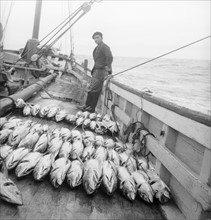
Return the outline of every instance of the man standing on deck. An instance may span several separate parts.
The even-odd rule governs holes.
[[[112,69],[111,65],[113,61],[113,57],[110,49],[103,41],[103,36],[101,32],[95,32],[92,37],[97,45],[94,50],[93,52],[94,66],[91,72],[92,75],[91,82],[88,88],[88,94],[87,99],[85,105],[81,106],[78,106],[79,109],[84,111],[95,112],[95,108],[97,104],[98,100],[99,97],[102,90],[104,81],[108,74],[112,74]]]

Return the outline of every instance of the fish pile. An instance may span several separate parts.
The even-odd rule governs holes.
[[[46,125],[42,125],[29,120],[23,121],[15,117],[8,119],[0,117],[0,155],[3,160],[8,171],[15,169],[15,175],[19,178],[27,175],[31,173],[36,181],[42,181],[48,174],[53,187],[58,188],[65,180],[72,190],[82,184],[85,190],[88,195],[93,194],[100,187],[104,190],[107,195],[112,196],[118,187],[126,198],[132,201],[138,196],[148,203],[152,203],[155,197],[162,203],[166,203],[170,198],[170,189],[160,178],[156,173],[154,168],[150,166],[146,159],[135,152],[131,143],[124,143],[117,139],[113,139],[109,137],[105,137],[89,130],[82,130],[82,132],[76,129],[60,128],[51,129]],[[5,197],[0,194],[1,198]]]
[[[112,120],[110,116],[106,115],[102,116],[101,114],[94,113],[90,113],[87,111],[81,112],[83,111],[78,111],[75,115],[67,112],[67,111],[58,107],[54,106],[47,106],[41,107],[40,105],[36,104],[34,105],[29,103],[25,103],[22,99],[17,99],[15,103],[17,108],[22,108],[23,110],[23,115],[26,116],[31,116],[43,118],[52,119],[56,121],[57,122],[63,121],[63,120],[73,125],[76,125],[77,127],[81,126],[84,128],[88,128],[95,132],[95,133],[102,134],[118,134],[119,128],[119,123]]]
[[[0,167],[0,198],[7,202],[17,205],[23,205],[23,201],[21,192],[20,191],[16,185],[8,176],[8,172],[5,165],[4,161],[1,158]]]

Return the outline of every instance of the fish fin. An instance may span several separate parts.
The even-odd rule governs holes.
[[[123,184],[124,186],[125,181],[121,181],[123,182],[120,182],[119,188],[122,189],[123,189]]]
[[[5,161],[2,159],[1,170],[1,172],[6,176],[4,177],[8,178],[8,172]],[[0,157],[0,159],[1,159],[1,158]]]
[[[79,154],[75,154],[77,159],[83,164],[83,162],[79,156],[77,155]]]

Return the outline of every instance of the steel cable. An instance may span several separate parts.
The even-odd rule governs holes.
[[[182,49],[194,44],[209,38],[211,37],[211,35],[206,37],[205,37],[198,40],[190,43],[184,46],[178,48],[166,53],[156,57],[152,59],[151,59],[139,64],[127,69],[117,73],[111,76],[113,77],[128,71],[138,67],[145,64],[153,61],[160,58],[175,52]]]

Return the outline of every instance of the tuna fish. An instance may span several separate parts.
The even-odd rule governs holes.
[[[56,122],[60,122],[61,121],[66,117],[67,113],[65,110],[61,110],[57,112],[55,116],[55,118]]]
[[[90,121],[91,120],[95,120],[97,116],[97,114],[95,113],[90,113],[89,116]]]
[[[99,121],[97,121],[96,124],[95,128],[95,132],[99,134],[105,134],[107,132],[107,128],[103,122]]]
[[[111,149],[115,147],[115,141],[113,139],[109,138],[105,140],[104,146],[107,148]]]
[[[118,141],[115,143],[114,149],[119,153],[121,153],[125,151],[126,147],[123,143],[124,142]]]
[[[120,126],[118,122],[111,121],[107,126],[108,130],[113,134],[118,132]]]
[[[41,124],[37,123],[36,123],[31,127],[30,132],[34,133],[35,132],[40,132],[40,134],[43,130],[42,131],[43,128]]]
[[[45,117],[48,113],[49,111],[49,107],[48,106],[44,106],[43,108],[42,106],[39,112],[39,114],[40,118],[41,118]]]
[[[50,134],[50,139],[52,139],[56,137],[60,137],[60,129],[56,128],[55,129],[54,128]]]
[[[95,145],[96,147],[103,146],[104,146],[104,144],[105,140],[104,140],[103,136],[99,135],[96,135],[95,138]]]
[[[167,202],[170,198],[170,190],[168,186],[164,183],[153,169],[148,169],[147,172],[147,174],[149,178],[149,182],[155,194],[155,196],[159,201],[159,202],[163,204]]]
[[[95,149],[97,150],[94,152],[93,158],[99,160],[102,164],[107,158],[107,149],[105,149],[105,148],[101,146]]]
[[[14,129],[14,128],[22,123],[23,123],[21,119],[17,119],[16,117],[16,119],[9,121],[8,121],[3,125],[2,130],[7,129],[12,129],[10,130]]]
[[[82,154],[82,161],[85,161],[91,158],[93,155],[95,151],[95,148],[93,144],[91,142],[91,144],[85,147]]]
[[[102,183],[102,187],[106,193],[106,194],[110,196],[113,195],[113,194],[117,188],[117,171],[113,162],[108,160],[106,160],[103,164],[103,174]]]
[[[38,140],[40,136],[39,132],[35,132],[33,133],[31,132],[29,133],[22,139],[18,145],[18,148],[22,147],[29,148],[31,150],[33,149]]]
[[[89,159],[91,160],[87,160],[84,165],[84,170],[83,181],[82,179],[83,186],[85,190],[88,195],[92,194],[100,187],[102,180],[102,166],[100,162],[98,160],[94,159]]]
[[[31,106],[27,104],[23,109],[23,114],[24,116],[28,116],[31,115]]]
[[[5,129],[14,129],[14,128],[24,122],[21,121],[23,120],[13,117],[11,118],[5,123],[4,124],[2,128],[2,130]]]
[[[57,107],[52,107],[50,108],[49,109],[49,110],[47,114],[47,118],[53,118],[59,110],[59,108]]]
[[[14,147],[17,147],[20,142],[29,132],[30,128],[30,124],[29,123],[25,123],[22,125],[17,126],[9,136],[8,139],[8,144]]]
[[[170,197],[170,190],[168,186],[160,179],[153,183],[152,181],[151,186],[155,194],[155,196],[159,201],[159,202],[163,204],[169,201]]]
[[[50,172],[50,178],[51,182],[55,188],[57,188],[61,185],[62,185],[63,182],[66,176],[68,170],[71,164],[71,161],[66,158],[60,158],[56,160],[52,163],[52,168]]]
[[[132,173],[132,176],[136,185],[138,194],[140,197],[141,198],[145,201],[149,203],[153,203],[153,199],[154,193],[150,185],[145,178],[145,176],[140,172],[137,171]]]
[[[32,116],[35,116],[33,117],[37,116],[41,108],[41,106],[37,104],[33,106],[32,105],[31,112]]]
[[[26,156],[30,151],[30,149],[22,148],[18,148],[14,150],[7,156],[5,161],[7,169],[10,170],[16,167],[19,162],[20,162],[22,158]]]
[[[15,102],[16,108],[23,108],[26,104],[24,100],[20,98],[18,98]]]
[[[132,155],[134,152],[134,147],[132,143],[127,142],[127,143],[124,144],[125,150],[125,151],[128,155]]]
[[[82,111],[78,111],[75,115],[77,119],[78,118],[81,117],[83,113]]]
[[[60,130],[60,136],[61,136],[63,140],[69,140],[70,139],[72,134],[70,130],[67,128],[62,127]]]
[[[131,155],[130,155],[125,165],[129,172],[131,173],[136,171],[137,169],[137,163],[133,156]]]
[[[43,155],[44,154],[42,154],[38,152],[31,152],[26,155],[26,156],[22,158],[15,170],[15,173],[18,178],[27,175],[32,172],[34,168]]]
[[[120,160],[120,164],[121,166],[125,166],[128,170],[131,173],[137,170],[137,166],[136,161],[132,155],[128,155],[126,154],[128,153],[124,152],[119,154]]]
[[[72,150],[70,154],[70,158],[73,160],[79,158],[77,157],[81,157],[82,154],[84,149],[84,146],[81,140],[77,140],[73,142],[72,145]]]
[[[147,171],[148,168],[149,170],[149,166],[147,161],[144,157],[138,156],[136,156],[137,165],[138,169],[141,169],[139,170],[144,169],[142,170]]]
[[[116,166],[119,166],[120,165],[120,161],[119,154],[113,149],[108,149],[108,160],[112,161]]]
[[[93,129],[93,132],[96,128],[96,121],[91,121],[89,126],[92,131]]]
[[[85,119],[83,117],[79,117],[76,121],[76,126],[78,126],[82,125]]]
[[[5,159],[13,150],[14,149],[10,146],[6,144],[1,146],[0,147],[0,158]]]
[[[73,160],[70,166],[70,167],[67,172],[66,176],[68,185],[69,185],[71,189],[72,189],[78,186],[82,183],[83,171],[83,163],[81,161],[77,160]]]
[[[5,117],[0,117],[0,130],[7,121],[7,118]]]
[[[77,120],[76,116],[72,114],[68,114],[65,119],[69,122],[73,124],[75,124],[76,120]]]
[[[102,121],[103,117],[99,112],[96,117],[96,121]]]
[[[84,117],[82,118],[87,119],[89,117],[90,113],[91,112],[85,111],[81,114],[81,117]]]
[[[72,145],[69,141],[65,141],[62,145],[60,149],[58,157],[60,157],[58,158],[64,157],[68,159],[72,150]]]
[[[7,140],[9,136],[12,132],[12,130],[10,129],[4,129],[0,131],[0,144],[4,144]]]
[[[43,133],[39,138],[35,145],[33,149],[33,151],[38,151],[36,152],[44,153],[46,150],[48,146],[48,138],[47,133]]]
[[[51,167],[51,166],[54,160],[54,158],[53,154],[47,154],[43,156],[38,162],[35,167],[33,171],[33,175],[35,180],[40,181],[44,179],[50,171]]]
[[[93,132],[89,131],[85,131],[82,136],[83,136],[83,141],[85,146],[87,146],[94,143],[95,139],[95,136]]]
[[[78,140],[82,141],[82,137],[81,132],[75,129],[73,130],[72,131],[72,140],[73,142],[77,140]]]
[[[111,120],[110,116],[106,114],[105,114],[102,119],[102,121],[110,122]]]
[[[43,125],[42,126],[42,131],[44,132],[48,132],[49,128],[49,126],[45,124]]]
[[[130,200],[132,201],[135,200],[136,195],[137,191],[137,189],[135,183],[133,179],[129,173],[127,169],[127,168],[120,166],[116,169],[118,170],[118,174],[117,176],[120,183],[120,190],[122,190],[124,196]]]
[[[0,198],[5,201],[16,205],[23,205],[23,201],[22,196],[20,191],[13,181],[12,180],[8,178],[8,173],[4,163],[3,161],[0,173]]]
[[[57,156],[63,143],[63,142],[61,138],[62,137],[56,137],[52,139],[48,144],[49,144],[48,147],[47,152],[50,153],[55,154],[53,155]]]
[[[86,128],[90,125],[91,121],[88,117],[87,120],[86,118],[83,122],[83,126],[82,124],[83,128]]]

